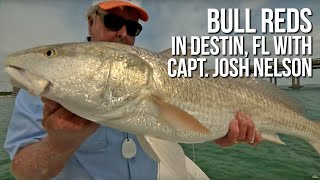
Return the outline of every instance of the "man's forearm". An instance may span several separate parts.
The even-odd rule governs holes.
[[[12,171],[14,176],[18,179],[35,179],[33,180],[39,179],[43,180],[52,178],[58,175],[63,169],[64,165],[78,148],[81,144],[82,141],[76,142],[70,142],[70,144],[62,145],[55,142],[47,137],[36,143],[30,145],[22,149],[17,153],[12,162]]]

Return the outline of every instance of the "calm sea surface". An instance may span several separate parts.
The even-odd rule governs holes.
[[[245,144],[239,144],[226,148],[220,148],[216,145],[212,143],[194,144],[195,154],[191,145],[182,145],[186,153],[192,160],[195,157],[196,164],[212,179],[222,180],[227,179],[241,179],[280,180],[318,179],[320,176],[320,155],[308,144],[298,138],[280,135],[280,138],[287,144],[286,146],[265,142],[261,143],[256,147],[252,147]],[[0,180],[13,179],[9,170],[10,162],[8,155],[3,149],[3,142],[5,137],[7,125],[10,118],[15,98],[0,97],[0,141],[1,145],[0,150]],[[307,85],[303,88],[296,90],[281,87],[292,96],[296,97],[306,108],[305,116],[314,120],[320,120],[320,85]]]

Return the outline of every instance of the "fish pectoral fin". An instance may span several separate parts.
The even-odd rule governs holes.
[[[189,172],[195,179],[200,180],[210,180],[210,179],[191,159],[186,156],[185,155],[187,169]]]
[[[160,162],[160,160],[156,153],[153,149],[153,148],[149,143],[147,140],[147,137],[142,135],[137,135],[137,138],[143,150],[148,154],[150,158],[157,162]]]
[[[188,171],[186,165],[186,161],[184,152],[180,145],[177,143],[172,142],[145,135],[139,135],[141,136],[137,136],[140,144],[145,152],[160,165],[160,164],[166,167],[166,168],[169,172],[166,173],[168,174],[175,177],[174,179],[180,179],[182,180],[187,179],[191,179],[193,178],[189,172]]]
[[[153,111],[153,116],[157,119],[161,121],[164,121],[175,129],[179,130],[188,131],[194,132],[202,134],[211,135],[211,132],[194,117],[188,113],[179,108],[175,106],[165,102],[156,97],[153,96],[149,98],[151,105],[155,107]]]
[[[262,139],[268,141],[279,144],[286,145],[282,140],[281,142],[281,140],[277,134],[273,133],[266,133],[262,132]]]

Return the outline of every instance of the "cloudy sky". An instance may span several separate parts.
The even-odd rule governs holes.
[[[87,7],[91,4],[91,0],[72,0],[68,1],[58,0],[30,0],[26,1],[18,0],[0,0],[0,91],[10,90],[9,79],[4,70],[2,62],[5,56],[15,51],[39,45],[57,43],[79,41],[84,41],[87,34],[87,24],[85,14]],[[313,14],[310,20],[313,24],[313,31],[309,35],[313,36],[313,58],[320,58],[319,46],[320,38],[320,15],[319,11],[320,7],[318,0],[308,0],[304,1],[296,0],[227,0],[199,0],[195,1],[191,0],[144,0],[143,4],[150,14],[150,21],[143,23],[144,29],[140,36],[137,38],[136,45],[147,48],[154,51],[160,51],[171,47],[171,36],[200,36],[208,35],[207,30],[207,8],[239,8],[242,13],[246,7],[251,9],[251,24],[260,31],[261,17],[260,13],[262,8],[296,8],[301,9],[306,7],[312,9]],[[310,84],[320,84],[320,69],[313,72],[314,77],[303,79],[301,83]],[[277,81],[283,84],[289,84],[291,79],[282,79]],[[244,24],[244,13],[240,14],[240,24]],[[250,42],[245,48],[250,49]],[[245,35],[249,39],[253,35]],[[212,36],[217,34],[210,34]]]

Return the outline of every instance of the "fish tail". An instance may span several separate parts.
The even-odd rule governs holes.
[[[310,145],[320,154],[320,137],[318,136],[319,138],[315,140],[311,141],[309,141]],[[319,135],[320,133],[320,120],[316,121],[315,120],[315,125]]]

